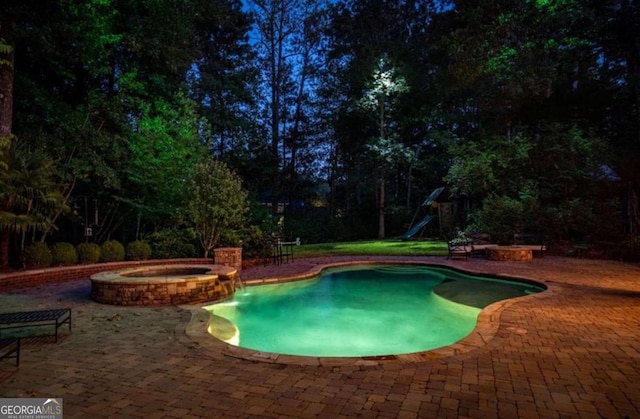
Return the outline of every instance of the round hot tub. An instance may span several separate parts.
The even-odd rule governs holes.
[[[112,271],[102,272],[91,276],[92,289],[91,294],[92,299],[101,303],[126,306],[135,305],[173,305],[197,303],[211,301],[219,301],[233,296],[238,276],[237,270],[230,267],[218,265],[152,265],[128,268]]]

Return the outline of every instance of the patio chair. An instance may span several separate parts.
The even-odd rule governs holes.
[[[472,253],[472,247],[470,241],[461,241],[456,239],[448,241],[448,253],[447,260],[455,257],[461,257],[468,258]]]

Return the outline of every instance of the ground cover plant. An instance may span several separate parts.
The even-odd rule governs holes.
[[[335,243],[304,244],[298,247],[294,248],[295,257],[311,257],[353,255],[388,256],[446,256],[447,252],[447,244],[443,241],[405,241],[389,239],[390,240],[381,240]]]

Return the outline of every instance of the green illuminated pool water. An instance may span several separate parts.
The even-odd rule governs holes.
[[[465,337],[474,329],[481,308],[493,302],[541,291],[540,287],[524,283],[478,277],[441,267],[394,265],[364,265],[356,267],[326,270],[319,278],[282,284],[247,287],[245,292],[238,292],[233,300],[204,307],[213,314],[210,331],[215,336],[232,344],[261,351],[295,355],[341,357],[405,354],[433,349],[451,344]]]

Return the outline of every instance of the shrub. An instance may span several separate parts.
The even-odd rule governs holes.
[[[55,243],[51,248],[51,251],[54,265],[62,266],[67,265],[75,265],[78,261],[78,254],[75,247],[71,243],[65,242]]]
[[[119,242],[114,240],[110,240],[103,243],[100,248],[101,252],[100,259],[101,262],[117,262],[125,260],[125,249],[123,245]]]
[[[266,257],[270,256],[270,247],[268,246],[267,237],[261,229],[257,226],[252,225],[244,229],[243,234],[242,249],[243,247],[243,254],[245,258]]]
[[[100,260],[101,252],[100,246],[95,243],[79,243],[76,249],[78,256],[79,263],[96,263]]]
[[[148,236],[147,239],[151,245],[152,249],[152,258],[157,259],[188,258],[197,257],[197,249],[194,243],[195,237],[186,230],[173,228],[163,230]]]
[[[150,258],[152,253],[151,246],[147,242],[143,241],[133,241],[128,244],[126,250],[126,255],[128,260],[136,261],[137,260],[146,260]]]
[[[29,244],[24,250],[23,256],[24,260],[24,264],[27,269],[40,268],[45,268],[51,266],[52,260],[52,255],[51,251],[48,246],[44,243],[40,242]]]
[[[183,220],[196,234],[204,251],[204,258],[216,247],[223,236],[230,237],[230,233],[239,230],[244,223],[247,210],[247,193],[242,187],[242,181],[236,174],[232,172],[224,162],[210,158],[205,161],[194,166],[191,173],[184,186],[185,199],[181,207]]]
[[[217,247],[242,247],[242,239],[240,238],[240,234],[236,231],[227,230],[227,231],[222,232]]]
[[[476,230],[485,232],[489,234],[501,244],[512,244],[514,233],[520,232],[523,222],[525,209],[521,201],[504,196],[491,196],[483,201],[483,207],[475,214],[477,218],[475,227],[480,227]]]

